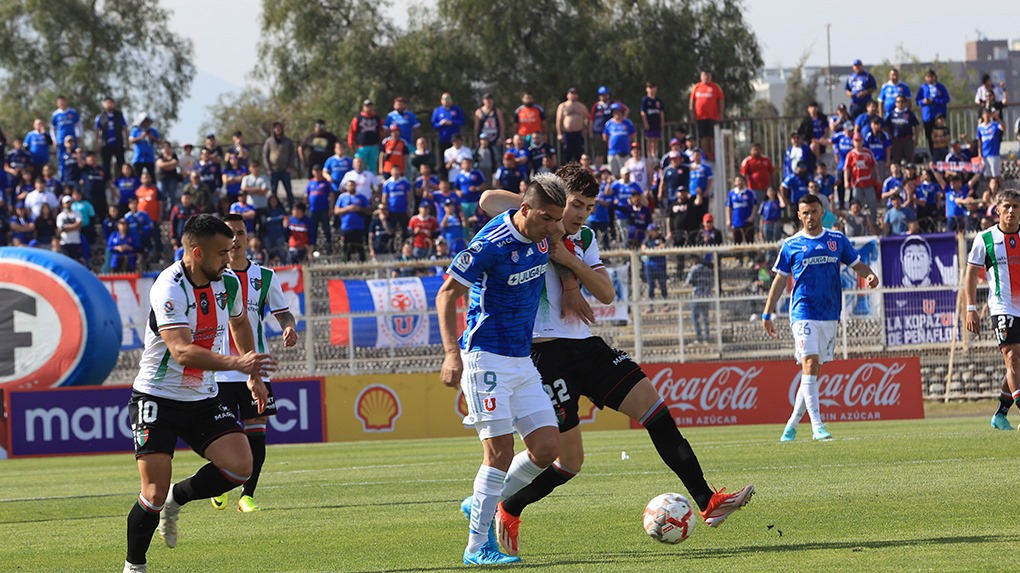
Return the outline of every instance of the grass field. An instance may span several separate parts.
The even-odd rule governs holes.
[[[690,539],[674,547],[650,541],[640,527],[644,503],[659,493],[685,490],[661,463],[643,431],[593,432],[586,435],[588,456],[582,474],[525,513],[521,536],[523,563],[511,568],[571,572],[741,571],[809,572],[852,571],[1015,571],[1016,504],[1012,494],[1017,465],[1017,435],[990,430],[986,414],[902,422],[837,423],[830,426],[835,441],[778,443],[779,426],[759,426],[686,429],[711,484],[736,488],[753,481],[758,492],[751,503],[716,530],[699,523]],[[466,521],[458,510],[480,461],[480,447],[471,438],[271,447],[257,497],[264,510],[253,514],[212,510],[207,501],[188,504],[181,512],[179,547],[170,551],[156,535],[149,553],[149,572],[374,571],[464,571],[460,559],[466,538]],[[121,571],[124,555],[126,517],[139,488],[131,455],[14,460],[0,461],[0,571]],[[192,452],[178,452],[175,476],[185,477],[201,462]]]

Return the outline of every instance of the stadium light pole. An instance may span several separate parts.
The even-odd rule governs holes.
[[[828,109],[831,114],[834,110],[833,103],[833,82],[831,68],[831,23],[826,23],[827,35],[827,81],[826,81],[828,93],[828,102],[829,106]]]

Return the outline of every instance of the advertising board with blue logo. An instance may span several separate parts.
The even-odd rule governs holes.
[[[131,393],[131,387],[119,386],[5,392],[7,423],[8,454],[12,457],[133,452],[133,435],[128,413],[128,403]],[[269,418],[267,443],[272,444],[324,442],[326,438],[322,378],[273,381],[273,385],[277,414]],[[188,448],[180,441],[178,448]]]

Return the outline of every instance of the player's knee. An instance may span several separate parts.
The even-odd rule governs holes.
[[[536,443],[530,450],[534,462],[541,467],[547,467],[553,463],[559,456],[558,440],[552,439],[550,440],[543,440]]]
[[[570,470],[574,473],[579,472],[584,462],[584,454],[583,450],[579,451],[573,451],[561,448],[560,454],[556,462],[562,467]]]
[[[154,506],[161,506],[165,503],[169,490],[169,484],[157,484],[149,483],[143,485],[141,489],[141,496],[144,498]]]

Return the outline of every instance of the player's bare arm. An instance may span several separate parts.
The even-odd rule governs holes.
[[[491,189],[482,193],[479,201],[479,205],[486,213],[495,214],[501,213],[510,209],[516,208],[521,205],[522,197],[519,193],[501,189]]]
[[[265,371],[271,371],[276,364],[269,355],[250,352],[248,356],[228,356],[216,353],[194,344],[189,328],[171,328],[162,330],[160,334],[172,356],[182,367],[189,367],[209,371],[228,371],[235,370],[247,373]]]
[[[561,302],[561,318],[570,319],[575,319],[590,325],[595,322],[594,314],[590,306],[585,298],[581,293],[580,288],[581,284],[577,276],[570,272],[564,274],[560,274],[560,279],[562,287]]]
[[[979,278],[979,273],[982,267],[968,263],[965,280],[965,298],[967,309],[965,321],[967,330],[974,334],[980,334],[980,316],[977,310],[977,286]]]
[[[872,269],[867,264],[860,262],[852,267],[853,269],[860,277],[865,279],[869,288],[875,288],[879,286],[879,279]]]
[[[264,356],[268,359],[259,367],[250,366],[248,370],[240,368],[236,369],[250,375],[246,385],[251,392],[252,397],[256,402],[259,413],[263,412],[267,404],[269,393],[263,381],[263,377],[275,370],[276,361],[268,354],[260,354],[255,352],[254,335],[245,312],[235,317],[230,317],[229,324],[231,337],[238,351],[240,360],[244,365],[245,359],[254,360],[260,356]]]
[[[569,251],[561,241],[550,242],[550,249],[549,253],[550,259],[573,273],[584,287],[588,289],[602,304],[611,304],[615,299],[615,289],[606,269],[594,270],[577,257],[574,253]]]
[[[283,336],[285,347],[292,347],[297,343],[298,337],[296,330],[296,321],[292,313],[287,311],[275,315],[283,331]]]
[[[777,274],[772,283],[765,306],[762,317],[762,322],[764,330],[769,336],[774,338],[776,335],[776,330],[773,318],[779,300],[787,284],[787,275]]]
[[[448,277],[438,292],[436,298],[436,307],[445,354],[441,370],[441,382],[448,387],[455,387],[459,384],[463,369],[458,340],[456,313],[456,301],[468,293],[468,288],[453,278]]]

